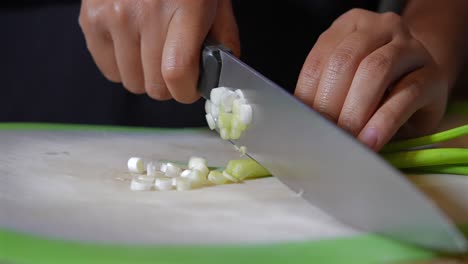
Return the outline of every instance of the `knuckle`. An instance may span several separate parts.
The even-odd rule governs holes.
[[[317,85],[320,77],[321,69],[322,64],[320,59],[318,58],[312,58],[307,61],[302,70],[300,76],[300,86],[308,87],[312,87]]]
[[[107,16],[111,22],[111,23],[119,25],[127,24],[129,21],[131,12],[130,7],[127,1],[123,1],[121,0],[119,1],[114,1],[110,6],[110,7],[105,10]]]
[[[176,82],[184,78],[185,77],[187,72],[186,67],[179,65],[164,65],[163,63],[162,70],[162,75],[165,81],[169,83]]]
[[[384,122],[386,127],[398,127],[400,126],[397,112],[390,107],[380,108],[380,116],[379,114],[378,119],[380,122]]]
[[[353,16],[359,16],[368,11],[365,10],[360,8],[354,8],[350,10],[347,13],[348,15]]]
[[[384,22],[392,24],[402,23],[402,19],[400,15],[399,15],[394,12],[386,12],[382,14],[381,17]]]
[[[139,3],[138,9],[140,13],[142,19],[140,20],[145,21],[148,19],[151,19],[154,15],[155,10],[162,10],[163,8],[162,1],[154,0],[140,0]]]
[[[79,16],[78,19],[79,26],[84,29],[87,28],[98,25],[100,21],[100,17],[103,15],[102,12],[102,8],[100,7],[88,6],[84,4],[83,4],[80,10]]]
[[[315,45],[317,45],[317,43],[325,42],[325,44],[332,33],[331,34],[330,30],[325,30],[327,31],[322,32],[318,37]]]
[[[145,92],[145,90],[143,86],[140,82],[136,81],[125,81],[124,80],[123,85],[126,89],[132,93],[137,94],[144,94]]]
[[[385,25],[393,30],[394,32],[398,34],[405,35],[409,34],[409,30],[406,25],[401,16],[393,12],[387,12],[381,15],[381,22]]]
[[[354,8],[344,13],[341,17],[342,18],[346,20],[349,19],[353,19],[361,16],[367,12],[363,9],[359,8]]]
[[[375,73],[384,74],[388,73],[393,63],[391,58],[387,55],[380,53],[374,53],[365,58],[361,63],[360,69],[361,71],[362,72],[366,74],[371,75]]]
[[[340,48],[339,48],[331,55],[328,67],[328,70],[335,73],[340,73],[346,70],[352,63],[356,55],[356,51],[354,48],[350,47],[342,47]]]
[[[361,120],[358,116],[357,110],[354,108],[345,108],[347,109],[343,109],[341,115],[339,119],[338,125],[344,129],[345,130],[354,135],[358,135],[359,131],[363,128],[364,125]]]
[[[165,85],[160,83],[147,83],[146,87],[146,91],[149,97],[150,97],[157,100],[165,100],[170,98],[171,96]]]
[[[419,98],[423,96],[424,95],[424,91],[425,85],[424,87],[424,82],[421,78],[415,77],[416,78],[411,78],[406,80],[401,84],[406,94],[409,98]]]
[[[176,54],[176,55],[166,59],[162,61],[162,66],[161,70],[163,78],[167,82],[175,82],[184,78],[194,69],[195,69],[196,61],[193,57],[186,58],[182,58]]]

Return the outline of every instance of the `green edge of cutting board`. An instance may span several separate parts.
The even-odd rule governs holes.
[[[232,263],[240,264],[253,263],[326,263],[330,264],[339,263],[389,263],[425,260],[435,258],[437,253],[394,241],[372,234],[368,234],[336,239],[327,239],[311,241],[247,245],[210,245],[169,247],[165,246],[99,244],[90,242],[60,240],[47,237],[42,237],[10,230],[0,229],[0,263],[19,263],[23,264],[36,263],[40,264],[85,263],[89,264],[100,263],[126,264],[135,263],[189,263],[198,264],[221,263],[225,264]],[[197,128],[181,129],[157,128],[143,128],[108,126],[63,124],[29,123],[0,123],[0,131],[12,130],[27,131],[112,131],[130,132],[167,131],[175,132],[205,130]],[[468,226],[463,229],[468,232]]]

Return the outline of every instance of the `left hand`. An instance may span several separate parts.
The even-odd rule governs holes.
[[[440,121],[444,113],[448,96],[448,83],[439,67],[425,47],[413,36],[401,17],[393,13],[380,14],[360,9],[353,9],[340,17],[321,35],[306,59],[297,84],[295,94],[299,99],[319,112],[359,139],[363,143],[372,149],[377,151],[399,131],[402,136],[414,136],[431,132]]]

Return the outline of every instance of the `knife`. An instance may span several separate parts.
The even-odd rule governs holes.
[[[288,93],[283,89],[235,57],[222,46],[206,43],[202,51],[199,89],[204,98],[209,99],[211,89],[220,86],[242,89],[247,100],[253,106],[253,121],[239,140],[230,141],[237,146],[246,146],[248,155],[271,172],[277,178],[295,192],[300,193],[303,198],[342,222],[363,231],[380,234],[401,241],[436,250],[453,253],[465,252],[467,248],[467,241],[461,233],[447,217],[400,173],[375,153],[362,145],[354,138]]]

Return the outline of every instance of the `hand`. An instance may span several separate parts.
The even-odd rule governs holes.
[[[233,14],[230,0],[83,0],[80,13],[79,22],[85,36],[87,45],[97,65],[106,78],[115,82],[122,82],[126,89],[137,94],[147,93],[150,97],[160,100],[174,99],[183,103],[191,103],[196,101],[199,97],[196,87],[199,75],[199,63],[202,44],[208,35],[232,50],[234,54],[239,55],[239,42],[236,22]]]
[[[448,83],[427,50],[411,33],[400,16],[393,13],[380,14],[358,9],[354,9],[344,14],[333,23],[330,28],[321,35],[306,59],[297,84],[295,94],[299,99],[319,112],[356,137],[370,148],[377,151],[394,136],[401,127],[400,134],[404,136],[413,136],[430,132],[442,118],[446,105],[448,94]]]

